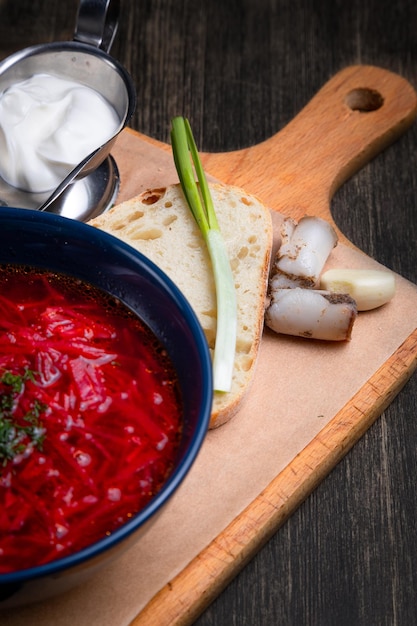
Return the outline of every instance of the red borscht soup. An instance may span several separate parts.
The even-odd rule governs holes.
[[[108,535],[142,509],[159,489],[171,470],[180,441],[182,425],[182,410],[178,385],[174,368],[166,352],[152,332],[120,301],[79,280],[35,269],[4,266],[0,268],[0,574],[36,566],[73,553]]]

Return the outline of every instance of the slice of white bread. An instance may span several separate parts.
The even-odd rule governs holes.
[[[216,329],[216,295],[210,260],[204,240],[183,195],[181,187],[177,184],[165,188],[149,190],[141,195],[114,207],[88,223],[116,236],[140,251],[164,271],[178,286],[191,304],[204,330],[210,349],[214,348]],[[272,243],[272,223],[270,211],[255,197],[236,187],[209,183],[220,229],[226,244],[235,280],[238,311],[237,338],[233,379],[231,392],[214,392],[210,429],[219,426],[236,414],[247,392],[254,373],[264,321],[265,300]]]

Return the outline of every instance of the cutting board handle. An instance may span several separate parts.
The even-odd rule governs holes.
[[[360,65],[347,67],[329,80],[295,118],[276,135],[255,146],[222,154],[212,153],[203,155],[203,162],[207,172],[226,183],[238,185],[255,194],[273,209],[285,215],[289,214],[297,218],[305,214],[316,214],[331,220],[330,200],[341,184],[373,157],[400,136],[413,122],[417,114],[417,94],[411,85],[399,75],[377,67]]]

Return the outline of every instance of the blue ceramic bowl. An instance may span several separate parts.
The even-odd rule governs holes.
[[[116,238],[86,224],[53,214],[24,209],[0,208],[0,263],[28,265],[70,275],[89,282],[122,300],[148,325],[165,346],[176,368],[183,397],[185,425],[181,444],[175,467],[163,487],[150,503],[130,521],[109,536],[70,556],[30,569],[0,575],[0,610],[53,596],[81,583],[99,568],[117,556],[139,538],[148,529],[163,506],[173,495],[189,471],[198,453],[207,432],[212,404],[212,380],[210,355],[203,331],[191,307],[181,292],[163,272],[145,257]]]

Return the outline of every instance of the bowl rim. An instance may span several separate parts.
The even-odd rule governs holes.
[[[163,505],[177,490],[192,466],[207,434],[211,414],[213,391],[211,358],[205,335],[196,314],[185,296],[169,276],[164,273],[157,265],[143,254],[117,237],[88,224],[55,214],[27,209],[0,206],[0,225],[6,220],[10,222],[47,223],[66,235],[86,239],[93,245],[104,244],[113,248],[117,253],[127,257],[142,269],[154,276],[185,317],[194,337],[203,375],[202,400],[196,420],[196,425],[187,448],[187,452],[154,497],[130,520],[117,528],[109,535],[71,554],[37,566],[0,574],[0,586],[23,582],[49,576],[77,566],[111,549],[128,537],[158,512]]]

